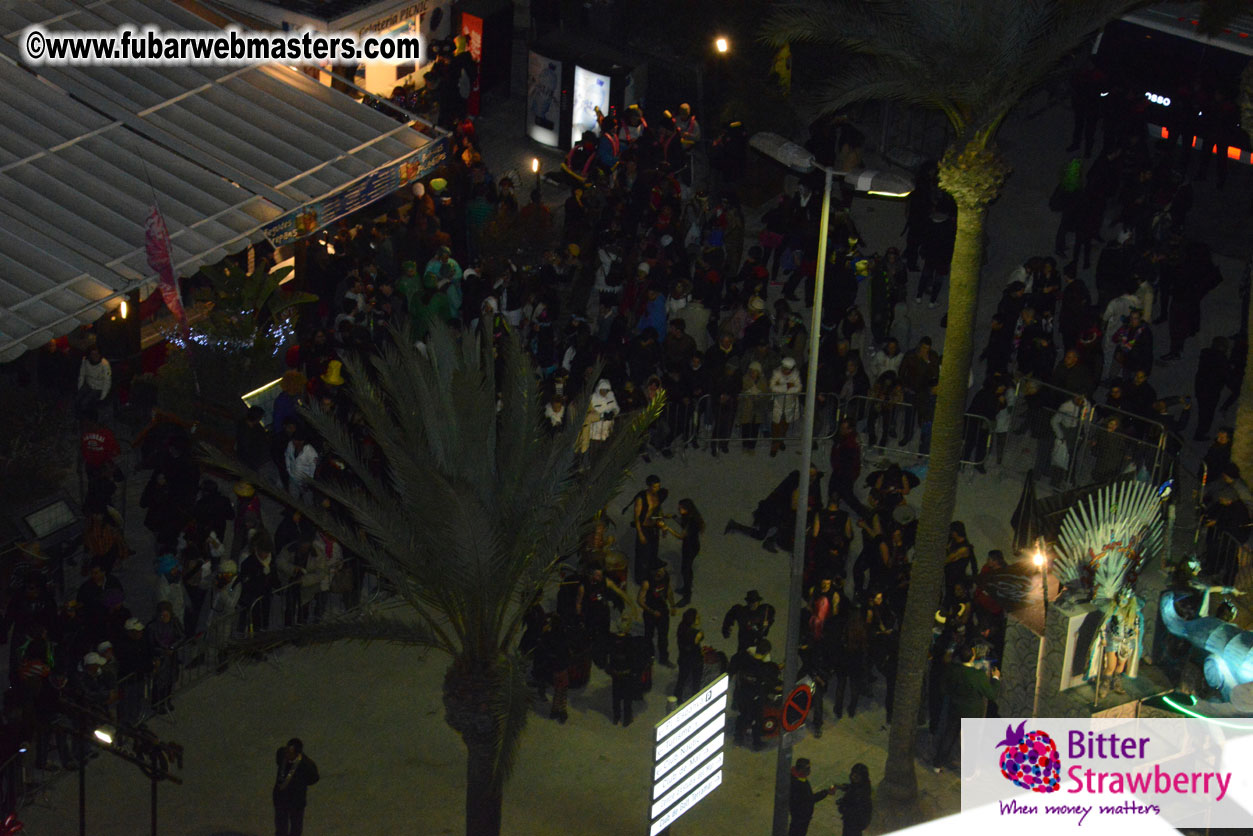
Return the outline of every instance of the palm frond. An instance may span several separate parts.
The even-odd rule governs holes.
[[[786,42],[823,46],[829,75],[809,91],[818,112],[830,112],[857,101],[876,99],[900,101],[941,110],[951,121],[960,139],[995,123],[1055,68],[1059,62],[1107,22],[1142,4],[1142,0],[1018,0],[1009,8],[1000,0],[791,0],[776,5],[763,27],[763,40],[776,46]]]
[[[380,642],[437,649],[449,652],[450,648],[446,642],[420,622],[381,613],[371,608],[313,623],[265,632],[251,636],[232,640],[229,646],[232,650],[242,653],[284,646],[299,647],[348,641],[356,641],[367,643]]]
[[[532,693],[526,682],[526,661],[516,653],[510,653],[503,659],[498,668],[500,675],[497,688],[492,695],[490,709],[495,718],[499,732],[499,741],[493,773],[498,786],[502,785],[510,776],[515,765],[518,748],[531,705]]]

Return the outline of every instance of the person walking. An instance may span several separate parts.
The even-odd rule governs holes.
[[[291,738],[286,745],[277,749],[275,758],[277,771],[272,797],[275,813],[275,836],[302,836],[308,787],[317,783],[320,777],[315,762],[303,754],[303,742],[298,738]]]
[[[798,758],[791,771],[789,803],[790,822],[787,836],[806,836],[813,816],[816,804],[835,792],[837,786],[833,785],[819,790],[813,790],[808,781],[811,771],[811,761],[807,758]]]

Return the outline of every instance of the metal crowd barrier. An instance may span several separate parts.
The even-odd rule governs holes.
[[[804,414],[804,394],[753,393],[736,395],[724,402],[719,395],[703,395],[697,403],[695,412],[698,419],[697,432],[692,438],[702,446],[710,444],[747,446],[758,443],[768,444],[773,440],[785,442],[797,442],[801,440]],[[838,426],[838,397],[835,393],[824,392],[819,393],[815,419],[814,441],[825,441],[833,438]],[[776,439],[773,430],[775,407],[779,407],[780,417],[788,413],[789,399],[794,400],[794,417]]]
[[[859,432],[869,436],[862,443],[863,448],[876,450],[889,455],[898,454],[914,458],[930,458],[931,422],[919,422],[913,405],[908,402],[887,401],[866,396],[854,396],[841,406],[838,417],[852,422]],[[985,464],[991,452],[994,433],[994,424],[981,416],[966,413],[964,425],[962,463],[976,466]]]
[[[1045,475],[1058,490],[1112,480],[1131,473],[1158,483],[1174,469],[1167,451],[1169,432],[1161,422],[1097,403],[1085,394],[1085,403],[1077,415],[1064,415],[1054,427],[1054,418],[1059,415],[1059,406],[1079,395],[1032,379],[1024,378],[1018,382],[1010,418],[1011,434],[1035,438],[1036,454],[1031,463],[1013,462],[1022,473],[1031,468],[1039,475]],[[1119,419],[1118,428],[1110,429],[1106,423],[1111,416]]]
[[[1215,568],[1220,583],[1246,591],[1253,587],[1253,550],[1228,532],[1224,531],[1206,540],[1206,554],[1205,565]]]

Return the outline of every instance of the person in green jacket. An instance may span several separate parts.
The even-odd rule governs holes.
[[[987,673],[975,665],[974,647],[964,646],[957,652],[957,658],[946,666],[941,682],[947,708],[937,739],[933,767],[937,774],[950,762],[953,747],[959,737],[962,717],[983,718],[986,714],[989,700],[995,700],[999,692],[1000,672],[994,665]]]

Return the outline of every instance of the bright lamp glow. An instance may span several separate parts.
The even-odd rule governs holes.
[[[538,158],[533,158],[531,162],[531,169],[533,173],[538,173],[539,169],[539,162]]]
[[[1037,568],[1042,568],[1045,564],[1046,559],[1044,554],[1038,551],[1033,554],[1032,561]]]
[[[104,725],[94,730],[94,735],[96,739],[105,745],[113,745],[115,730],[112,726]]]
[[[718,53],[723,54],[727,53],[729,49],[729,42],[727,38],[721,36],[716,38],[715,43],[715,47]]]
[[[909,196],[911,192],[907,191],[895,192],[889,191],[871,190],[866,193],[870,196],[875,196],[893,198],[901,198]]]
[[[126,319],[128,315],[129,310],[127,301],[123,299],[120,303],[119,308],[119,315],[121,319]]]

